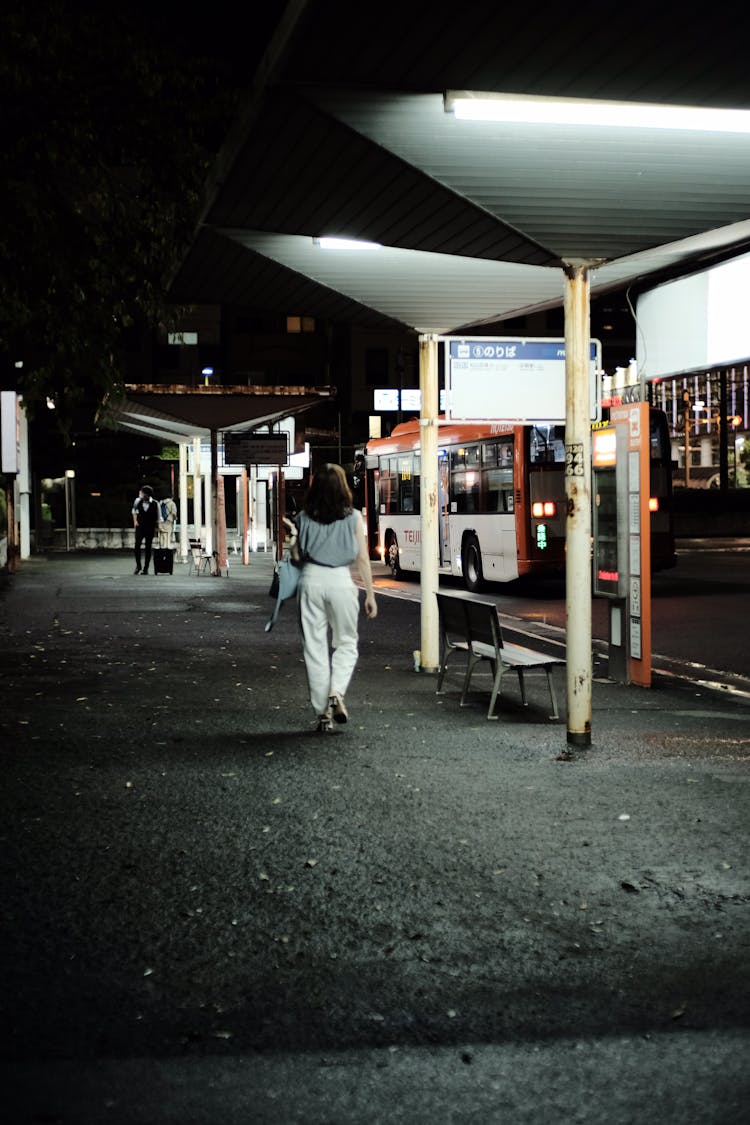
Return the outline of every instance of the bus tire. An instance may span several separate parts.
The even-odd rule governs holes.
[[[400,559],[397,539],[395,533],[389,532],[386,536],[386,561],[391,570],[392,577],[399,580],[402,576],[402,571],[400,565]]]
[[[462,570],[465,587],[470,592],[477,592],[483,587],[483,574],[481,552],[478,540],[475,535],[468,535],[464,541],[462,555]]]

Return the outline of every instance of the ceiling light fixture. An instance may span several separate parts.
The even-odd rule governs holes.
[[[382,248],[379,243],[346,238],[323,236],[325,237],[314,238],[312,241],[322,249],[329,250],[376,250]]]
[[[650,103],[590,101],[571,98],[552,98],[449,90],[444,96],[444,112],[453,113],[457,119],[514,123],[646,128],[738,133],[750,133],[750,111],[746,110],[654,104]]]

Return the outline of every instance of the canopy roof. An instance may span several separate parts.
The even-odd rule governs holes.
[[[684,271],[750,246],[750,138],[747,134],[653,128],[535,125],[460,121],[445,110],[444,95],[454,90],[750,108],[750,78],[736,44],[750,31],[748,13],[718,3],[711,8],[711,27],[703,11],[635,4],[607,7],[583,3],[573,11],[545,2],[523,10],[478,0],[445,10],[425,0],[379,4],[372,18],[357,20],[344,0],[299,0],[289,4],[258,71],[254,88],[215,166],[209,202],[195,240],[172,286],[177,300],[227,302],[372,326],[400,324],[420,332],[452,332],[562,303],[562,263],[590,263],[592,295]],[[328,253],[312,240],[326,234],[379,242],[381,251]]]
[[[243,430],[277,422],[284,418],[307,411],[321,401],[335,396],[336,390],[331,387],[312,388],[289,386],[191,386],[148,384],[127,385],[124,399],[108,411],[108,421],[120,427],[170,442],[186,441],[196,436],[207,440],[212,433]]]

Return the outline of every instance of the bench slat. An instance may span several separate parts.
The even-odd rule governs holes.
[[[503,661],[510,663],[521,663],[528,666],[556,665],[566,663],[562,659],[535,651],[523,646],[508,643],[504,641],[501,652]]]

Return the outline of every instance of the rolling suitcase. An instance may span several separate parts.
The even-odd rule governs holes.
[[[174,549],[165,548],[157,548],[153,550],[153,556],[154,574],[173,574]]]

